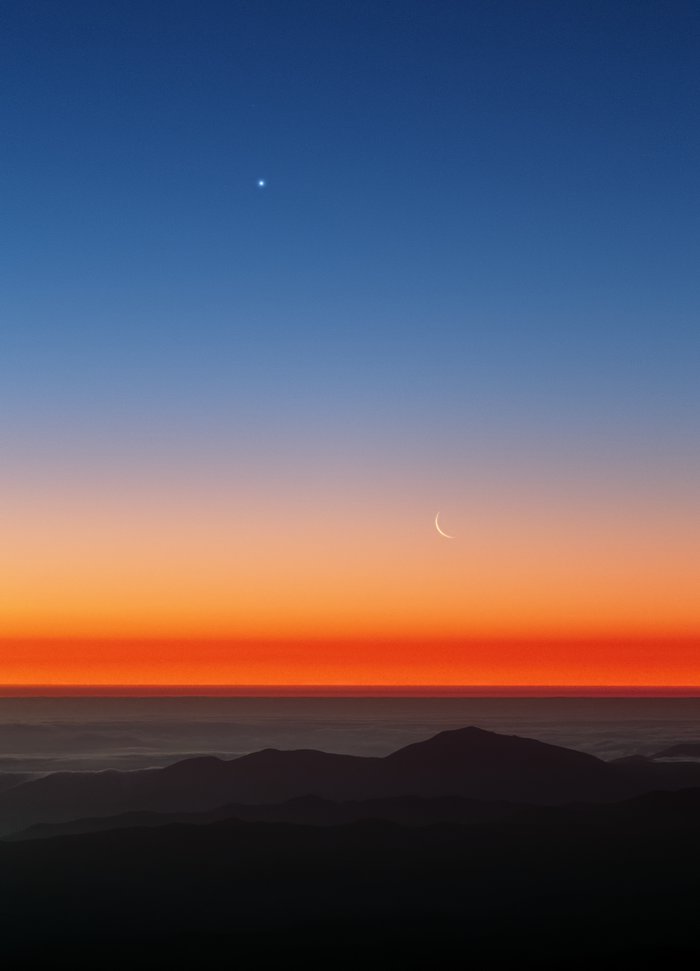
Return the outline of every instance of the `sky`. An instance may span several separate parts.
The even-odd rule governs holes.
[[[700,684],[700,614],[700,433],[698,221],[700,11],[694,2],[447,0],[294,0],[5,1],[0,10],[0,248],[0,683]]]

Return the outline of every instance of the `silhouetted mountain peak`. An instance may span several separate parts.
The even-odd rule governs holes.
[[[500,734],[472,726],[442,732],[382,758],[335,754],[308,749],[284,750],[269,748],[230,760],[205,755],[187,759],[162,769],[97,773],[57,773],[13,786],[0,794],[0,835],[38,823],[62,822],[83,817],[117,815],[128,811],[183,812],[209,811],[227,804],[270,804],[308,796],[341,801],[408,797],[456,797],[491,802],[556,804],[617,799],[654,788],[678,788],[695,784],[699,767],[691,764],[683,769],[669,765],[612,766],[588,754],[520,736]],[[297,808],[299,817],[313,813],[310,806]],[[317,804],[317,816],[334,812]]]
[[[386,757],[386,761],[414,761],[418,759],[440,757],[452,759],[461,755],[468,759],[489,758],[518,758],[564,759],[571,761],[604,764],[593,756],[540,741],[515,735],[507,735],[486,730],[473,726],[443,731],[428,739],[409,745]]]

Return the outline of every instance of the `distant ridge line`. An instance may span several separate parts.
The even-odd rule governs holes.
[[[270,698],[542,698],[700,698],[700,685],[498,685],[369,685],[317,684],[282,685],[168,684],[55,684],[0,684],[0,698],[35,697],[191,697]]]

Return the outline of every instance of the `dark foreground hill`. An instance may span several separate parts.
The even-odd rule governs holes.
[[[657,766],[650,762],[632,767],[604,762],[592,756],[534,740],[467,728],[443,733],[382,758],[367,758],[310,751],[283,751],[269,749],[229,761],[208,757],[185,760],[165,768],[126,772],[112,771],[89,773],[58,772],[12,786],[0,794],[0,837],[33,825],[136,812],[176,813],[209,811],[230,803],[253,804],[277,803],[310,795],[336,801],[383,799],[400,796],[442,797],[451,796],[484,801],[557,805],[580,801],[613,801],[656,788],[700,785],[700,766]]]
[[[411,826],[422,826],[445,822],[470,823],[495,820],[521,812],[523,807],[516,804],[465,799],[461,797],[432,797],[409,796],[339,802],[313,796],[305,796],[279,803],[255,805],[230,804],[203,812],[179,813],[132,812],[111,816],[72,820],[66,822],[36,824],[4,838],[9,841],[46,839],[57,836],[146,827],[152,828],[179,823],[199,826],[222,821],[290,823],[317,826],[332,826],[375,819]]]
[[[180,824],[0,844],[4,957],[16,968],[22,960],[70,959],[73,966],[123,966],[208,967],[302,963],[314,967],[445,966],[449,954],[458,967],[681,967],[700,956],[696,925],[700,896],[700,790],[653,794],[618,803],[567,807],[531,807],[495,821],[413,827],[374,820],[333,827],[224,821],[199,826]]]

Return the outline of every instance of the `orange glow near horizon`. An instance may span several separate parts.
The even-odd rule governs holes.
[[[325,686],[496,685],[513,688],[521,685],[600,686],[697,686],[700,682],[698,663],[700,637],[678,639],[635,638],[607,640],[461,640],[443,641],[392,640],[264,641],[118,640],[6,640],[0,643],[2,683],[24,685],[210,685]]]
[[[0,684],[455,685],[700,685],[700,304],[695,268],[696,36],[698,3],[358,2],[69,3],[17,1],[0,5],[9,58],[3,65],[4,190],[0,350]]]
[[[443,526],[457,538],[446,541],[432,527],[435,510],[425,495],[438,490],[416,478],[409,496],[394,483],[390,502],[385,484],[371,492],[349,479],[310,491],[300,483],[243,486],[194,479],[174,481],[166,492],[159,491],[160,479],[84,486],[7,495],[0,576],[0,683],[151,684],[561,684],[694,685],[700,682],[699,530],[691,516],[690,498],[662,508],[640,490],[633,498],[611,489],[539,492],[536,477],[507,491],[474,484],[469,501],[453,493],[440,503]]]

